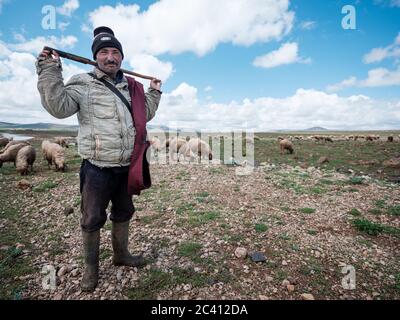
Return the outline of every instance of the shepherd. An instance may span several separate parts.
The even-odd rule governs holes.
[[[100,231],[107,219],[106,210],[110,201],[112,205],[111,209],[113,260],[114,265],[141,267],[146,264],[143,255],[131,255],[128,250],[128,238],[129,224],[135,210],[132,199],[132,194],[140,194],[140,190],[148,188],[151,184],[146,153],[149,144],[146,140],[146,123],[154,117],[161,98],[161,81],[155,78],[151,79],[149,88],[145,94],[142,84],[124,75],[120,67],[124,57],[122,46],[110,28],[102,26],[95,29],[93,43],[91,48],[96,65],[92,72],[74,75],[64,86],[60,56],[55,50],[51,51],[44,48],[37,58],[36,65],[38,77],[38,87],[43,107],[53,116],[60,119],[70,117],[76,113],[79,122],[78,151],[83,160],[80,169],[81,217],[80,223],[82,235],[85,268],[81,282],[82,291],[93,292],[98,284],[99,272],[99,259]]]

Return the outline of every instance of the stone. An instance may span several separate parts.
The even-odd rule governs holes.
[[[59,270],[57,274],[58,277],[60,277],[64,276],[67,272],[67,268],[66,266],[62,266]]]
[[[75,210],[71,207],[66,207],[64,210],[64,215],[68,215],[67,216],[73,213],[74,211]]]
[[[249,255],[252,261],[255,262],[265,262],[266,260],[266,258],[263,253],[259,252],[253,252],[249,253]]]
[[[242,247],[238,247],[237,249],[236,247],[235,253],[234,253],[237,258],[241,258],[242,259],[246,258],[247,254],[247,249],[246,249]]]
[[[291,284],[290,284],[286,286],[287,290],[290,292],[294,292],[295,288],[295,286]]]
[[[311,294],[307,293],[303,293],[302,295],[301,293],[301,298],[304,300],[315,300],[314,296]]]
[[[286,279],[282,281],[282,286],[286,287],[291,284],[290,283],[290,282]]]
[[[32,184],[27,180],[25,179],[21,179],[23,180],[18,181],[16,185],[18,186],[16,187],[22,190],[30,189],[32,188]]]
[[[320,165],[325,164],[323,163],[327,163],[329,162],[329,158],[325,156],[321,157],[320,157],[317,163]]]

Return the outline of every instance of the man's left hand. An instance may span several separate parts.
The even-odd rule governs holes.
[[[159,91],[160,91],[162,83],[161,80],[157,79],[152,79],[150,82],[150,87]]]

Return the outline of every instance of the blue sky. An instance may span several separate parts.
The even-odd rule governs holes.
[[[60,49],[89,57],[93,28],[101,24],[113,28],[126,51],[124,67],[163,78],[164,95],[159,114],[153,121],[156,125],[172,121],[184,121],[189,126],[212,126],[222,121],[225,127],[247,127],[261,130],[299,128],[317,125],[346,129],[375,129],[400,128],[399,98],[400,72],[400,0],[325,1],[315,0],[272,1],[268,0],[230,1],[230,7],[236,7],[237,12],[229,11],[227,1],[185,1],[175,0],[153,1],[97,1],[70,0],[45,1],[0,0],[0,43],[7,52],[0,56],[0,72],[23,58],[10,58],[9,53],[30,54],[24,58],[32,60],[43,43],[58,45]],[[58,28],[54,30],[43,30],[41,23],[44,16],[41,11],[44,5],[52,5],[58,8],[56,19]],[[38,96],[33,87],[28,87],[35,99],[26,99],[28,114],[21,121],[37,121],[43,111],[37,102]],[[0,121],[18,121],[18,115],[12,113],[13,105],[22,105],[0,95]],[[344,5],[353,5],[356,11],[356,30],[343,30],[341,22],[344,16],[341,12]],[[20,76],[9,70],[0,77],[0,89],[5,90]],[[75,72],[86,72],[90,68],[64,60],[66,79]],[[46,115],[46,121],[63,123]],[[192,11],[184,3],[189,3],[197,9]],[[141,9],[133,9],[132,4],[137,4]],[[71,7],[70,12],[61,9]]]

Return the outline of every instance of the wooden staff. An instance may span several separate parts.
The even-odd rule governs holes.
[[[59,56],[64,58],[78,62],[95,66],[97,66],[97,63],[89,59],[69,53],[56,49],[46,46],[42,50],[47,50],[51,52],[53,51],[57,52]],[[138,77],[149,80],[153,80],[154,79],[158,81],[161,81],[156,78],[151,76],[144,75],[127,70],[123,69],[120,69],[123,73]]]

